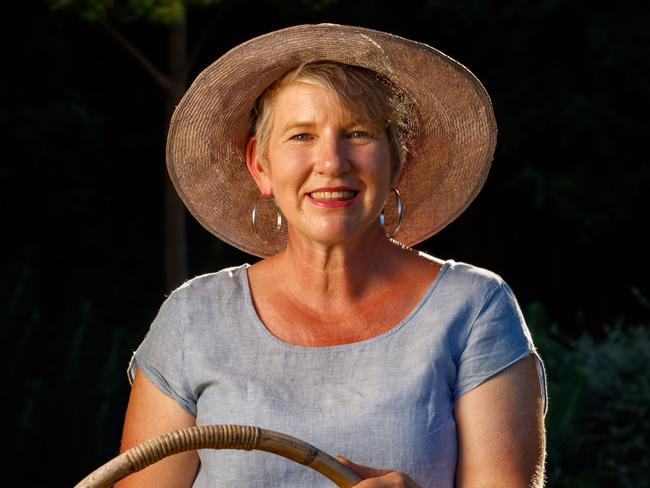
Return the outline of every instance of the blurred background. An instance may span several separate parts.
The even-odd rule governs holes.
[[[168,292],[188,277],[255,259],[223,244],[194,222],[170,196],[164,166],[165,136],[170,109],[199,71],[236,44],[275,29],[302,23],[335,22],[384,30],[432,45],[471,68],[491,95],[500,132],[493,168],[482,193],[460,218],[417,248],[437,256],[486,267],[502,275],[516,292],[548,370],[550,395],[547,474],[549,487],[648,487],[650,428],[650,268],[648,228],[650,168],[647,157],[650,43],[648,2],[424,0],[269,0],[265,1],[207,0],[23,0],[4,5],[0,94],[2,240],[6,254],[1,265],[2,403],[10,434],[6,475],[29,487],[70,487],[118,453],[122,419],[128,397],[127,364]]]

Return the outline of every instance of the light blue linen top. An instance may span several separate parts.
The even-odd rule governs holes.
[[[273,336],[258,318],[252,302],[245,265],[197,277],[175,290],[163,304],[148,334],[133,356],[129,369],[131,378],[136,366],[159,388],[197,418],[197,424],[236,424],[253,425],[294,436],[334,456],[340,454],[358,463],[404,471],[423,487],[448,488],[453,487],[457,456],[457,436],[453,410],[454,400],[521,358],[533,353],[538,359],[541,393],[546,400],[544,370],[511,289],[499,276],[483,269],[447,260],[421,301],[402,321],[383,334],[361,342],[327,347],[307,347],[288,344]],[[260,451],[200,450],[201,465],[194,487],[260,487],[265,486],[322,487],[334,486],[327,478],[308,468],[277,455]]]

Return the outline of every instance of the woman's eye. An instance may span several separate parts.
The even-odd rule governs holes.
[[[348,137],[354,139],[371,139],[372,137],[370,132],[369,131],[361,130],[356,130],[349,133]]]
[[[293,140],[302,141],[306,141],[310,138],[309,134],[305,133],[302,133],[291,136],[292,141]]]

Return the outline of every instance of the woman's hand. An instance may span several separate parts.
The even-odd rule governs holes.
[[[354,463],[347,459],[341,456],[337,456],[337,460],[351,469],[364,480],[354,486],[360,488],[383,487],[421,488],[416,483],[404,473],[384,469],[374,468]]]

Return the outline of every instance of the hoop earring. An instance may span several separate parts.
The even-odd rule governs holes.
[[[257,227],[256,221],[257,213],[257,208],[260,201],[264,199],[264,195],[260,195],[256,201],[252,209],[251,215],[252,219],[252,228],[255,235],[257,239],[261,242],[265,243],[269,243],[269,241],[262,239],[258,232]],[[282,223],[282,215],[276,205],[277,218],[276,219],[275,232],[277,232],[281,229]]]
[[[397,223],[394,229],[391,234],[387,234],[388,237],[391,238],[396,235],[401,225],[403,219],[404,205],[402,200],[400,194],[396,188],[391,188],[392,192],[394,192],[396,200],[397,212]],[[380,213],[380,223],[382,227],[385,227],[385,211],[384,207]]]

